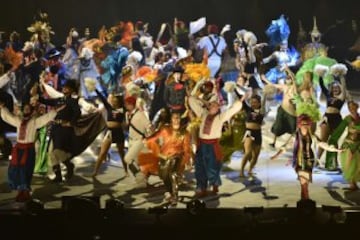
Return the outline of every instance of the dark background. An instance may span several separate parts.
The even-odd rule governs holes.
[[[292,38],[298,30],[298,19],[303,22],[305,30],[312,31],[312,17],[317,15],[319,30],[323,32],[338,19],[355,19],[359,22],[360,12],[359,1],[355,0],[332,1],[320,0],[305,0],[301,1],[279,0],[250,0],[246,1],[240,0],[153,0],[80,0],[76,1],[62,0],[8,0],[1,3],[0,30],[8,32],[15,30],[23,34],[24,39],[31,35],[25,30],[33,21],[34,16],[39,9],[48,13],[50,17],[50,22],[56,34],[53,38],[55,43],[61,43],[65,41],[65,36],[71,27],[77,27],[80,31],[89,26],[94,36],[102,25],[109,27],[121,20],[130,21],[142,20],[150,23],[150,31],[157,33],[161,22],[172,22],[174,17],[187,22],[206,15],[208,23],[215,23],[220,26],[229,23],[234,30],[245,28],[254,31],[260,38],[264,37],[264,31],[273,19],[277,19],[282,13],[287,16],[293,33]]]
[[[190,0],[86,0],[71,1],[67,0],[58,1],[50,0],[9,0],[0,3],[1,10],[0,17],[0,31],[6,31],[5,36],[14,30],[20,33],[23,40],[28,40],[31,34],[26,29],[33,21],[35,15],[40,10],[48,13],[50,22],[56,35],[52,37],[52,42],[58,46],[63,44],[70,28],[75,26],[82,35],[84,28],[89,26],[92,37],[96,37],[98,31],[102,25],[109,27],[120,21],[135,21],[140,20],[150,23],[149,32],[156,36],[162,22],[172,23],[174,16],[187,23],[203,16],[207,17],[207,23],[215,23],[221,27],[226,24],[231,24],[233,33],[243,28],[253,31],[258,37],[260,41],[268,41],[264,33],[271,20],[276,19],[283,13],[287,18],[291,29],[290,44],[295,44],[298,27],[298,21],[301,20],[304,28],[308,33],[312,30],[313,22],[313,16],[317,17],[318,26],[323,35],[323,41],[336,41],[338,45],[345,49],[352,45],[356,36],[350,36],[351,27],[350,20],[356,20],[360,29],[360,4],[358,0],[329,1],[323,0],[302,0],[295,1],[285,0]],[[345,24],[338,28],[337,32],[327,33],[336,25],[337,20],[345,20]],[[351,61],[360,53],[345,54]],[[345,59],[337,59],[342,62]]]

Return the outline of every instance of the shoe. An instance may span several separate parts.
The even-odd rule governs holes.
[[[273,149],[275,149],[275,144],[274,143],[270,143],[269,146]]]
[[[219,186],[215,185],[213,185],[212,189],[212,193],[216,195],[219,191]]]
[[[30,200],[31,200],[31,196],[30,191],[26,190],[24,190],[20,191],[20,192],[16,198],[16,201],[19,202],[26,202]]]
[[[68,180],[72,178],[74,174],[74,169],[75,165],[71,162],[70,161],[66,163],[64,161],[65,167],[66,165],[67,172],[65,176],[66,180]]]
[[[135,188],[146,188],[147,186],[147,181],[145,175],[141,172],[140,172],[136,175],[135,180]]]
[[[176,206],[178,202],[178,198],[174,196],[172,196],[169,201],[170,205],[172,206]]]
[[[206,197],[208,195],[206,190],[198,190],[200,191],[196,191],[195,196],[195,198],[199,198]]]
[[[21,191],[19,190],[17,195],[16,196],[15,201],[17,202],[21,202],[22,196],[24,192],[25,191]]]
[[[165,192],[164,195],[164,201],[169,202],[171,200],[172,196],[170,193],[171,192]]]

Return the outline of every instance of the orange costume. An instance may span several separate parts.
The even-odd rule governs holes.
[[[172,158],[176,156],[180,156],[181,160],[177,169],[177,174],[182,174],[184,170],[185,166],[190,160],[192,152],[190,141],[191,140],[190,133],[184,130],[174,131],[170,125],[166,125],[153,135],[146,140],[147,147],[152,153],[141,153],[141,156],[139,156],[139,164],[141,168],[141,171],[147,175],[151,174],[158,175],[159,163],[159,158],[166,159]]]

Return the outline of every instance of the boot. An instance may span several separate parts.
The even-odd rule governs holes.
[[[73,163],[69,160],[67,160],[63,162],[66,167],[67,171],[66,176],[65,175],[66,180],[68,180],[72,178],[74,174],[74,167],[75,167]]]
[[[50,181],[54,183],[58,183],[62,182],[62,177],[61,168],[59,164],[58,165],[54,165],[53,167],[53,171],[55,175],[55,178]]]
[[[145,188],[147,187],[147,181],[146,177],[142,172],[138,172],[135,177],[135,185],[134,187],[138,189]]]

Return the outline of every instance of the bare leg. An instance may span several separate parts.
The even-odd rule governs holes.
[[[97,174],[99,170],[101,165],[105,160],[109,149],[110,149],[111,143],[112,143],[111,138],[104,138],[104,139],[101,146],[99,155],[98,156],[97,160],[95,164],[94,170],[92,175],[94,178]]]
[[[302,200],[306,200],[309,199],[309,194],[308,187],[309,183],[308,179],[305,178],[300,176],[299,181],[300,181],[301,189],[301,198]]]
[[[244,155],[241,164],[240,173],[240,177],[244,177],[245,176],[244,171],[246,164],[251,158],[252,152],[251,148],[252,144],[252,139],[250,137],[246,137],[244,141]]]
[[[329,137],[329,129],[327,124],[323,123],[322,123],[320,127],[320,140],[323,142],[327,142],[327,141]],[[318,159],[320,159],[322,154],[324,150],[322,148],[318,148],[318,152],[317,153]]]
[[[122,163],[126,176],[129,176],[127,163],[125,161],[124,145],[124,143],[117,143],[117,147],[119,154],[119,155],[121,159]]]
[[[255,166],[257,162],[259,154],[260,154],[261,146],[253,144],[252,147],[252,156],[249,169],[249,175],[252,175],[253,173],[253,169]]]
[[[275,148],[276,144],[277,136],[274,136],[273,143],[268,144],[273,148]]]

